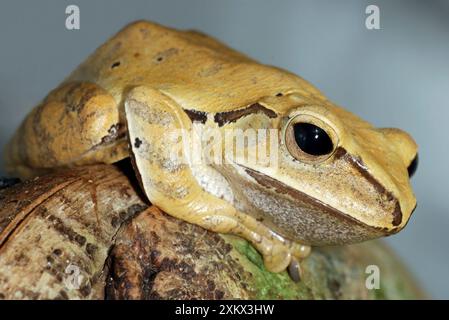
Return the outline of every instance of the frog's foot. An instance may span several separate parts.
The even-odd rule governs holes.
[[[274,232],[266,226],[252,217],[240,212],[231,216],[207,216],[202,219],[201,225],[210,230],[223,233],[229,233],[241,236],[247,240],[262,254],[265,267],[272,272],[280,272],[286,269],[290,265],[289,271],[293,280],[300,279],[299,269],[299,261],[308,256],[311,250],[309,246],[300,244],[286,239]],[[293,270],[297,270],[295,274]]]

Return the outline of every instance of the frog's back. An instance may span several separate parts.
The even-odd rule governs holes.
[[[111,93],[118,102],[123,101],[123,95],[131,86],[144,85],[159,89],[180,103],[184,108],[212,112],[222,112],[249,105],[261,97],[291,92],[300,92],[306,95],[322,96],[318,90],[301,78],[284,70],[269,66],[261,65],[248,57],[230,48],[211,37],[195,31],[181,31],[164,27],[150,22],[140,21],[129,25],[100,47],[81,65],[72,74],[66,81],[90,81],[98,84]]]
[[[301,78],[286,71],[260,64],[210,37],[194,31],[178,31],[143,20],[129,25],[103,44],[91,55],[58,87],[30,112],[8,145],[5,151],[6,169],[14,175],[28,177],[41,173],[41,169],[93,163],[113,163],[128,156],[123,103],[129,90],[133,87],[143,85],[159,90],[173,99],[183,108],[211,113],[228,111],[246,107],[264,97],[294,92],[324,99],[317,89]]]

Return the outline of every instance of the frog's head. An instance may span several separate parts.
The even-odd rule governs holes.
[[[260,114],[246,121],[278,129],[279,135],[279,155],[277,167],[238,164],[240,174],[246,177],[239,192],[247,211],[251,211],[275,230],[284,235],[307,244],[317,245],[351,243],[396,233],[406,225],[416,205],[416,201],[409,180],[417,161],[417,146],[414,140],[404,131],[389,128],[379,129],[347,111],[324,100],[306,101],[293,95],[275,99],[271,98],[260,103],[265,107],[276,112],[277,116],[268,121],[261,118]]]

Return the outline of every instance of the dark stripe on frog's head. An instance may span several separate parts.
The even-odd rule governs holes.
[[[357,219],[343,211],[326,204],[317,199],[278,180],[243,166],[245,172],[254,179],[256,180],[258,185],[279,195],[287,196],[294,201],[293,207],[301,208],[297,214],[298,221],[302,224],[301,217],[323,226],[327,223],[323,217],[327,216],[330,221],[332,221],[334,228],[338,225],[341,230],[330,236],[331,231],[327,234],[323,232],[326,236],[325,240],[320,240],[318,236],[314,239],[315,245],[319,243],[326,244],[333,244],[329,241],[334,241],[332,237],[344,244],[346,240],[355,241],[362,241],[395,233],[402,229],[404,220],[399,200],[378,181],[371,173],[362,159],[347,152],[344,148],[338,147],[334,155],[334,159],[339,162],[343,161],[347,167],[352,167],[351,171],[361,179],[372,186],[371,192],[375,190],[372,200],[379,199],[379,208],[392,225],[388,227],[374,224],[367,224]],[[284,222],[287,229],[288,229],[288,222]],[[277,225],[281,223],[279,216]],[[354,227],[347,228],[350,223]],[[315,237],[315,233],[307,237]],[[313,240],[308,239],[304,239],[308,242]],[[348,231],[347,235],[343,234]]]
[[[248,168],[245,168],[245,172],[253,178],[262,186],[268,189],[273,189],[280,194],[284,194],[289,196],[293,199],[302,199],[306,202],[314,205],[321,208],[322,211],[326,211],[332,213],[332,214],[341,218],[346,219],[354,223],[370,228],[376,228],[367,225],[336,209],[324,204],[320,201],[306,194],[287,185],[282,182]]]
[[[194,122],[201,122],[202,124],[206,123],[207,119],[207,113],[202,111],[194,110],[184,109],[184,111],[193,123]]]
[[[234,122],[241,118],[251,114],[260,113],[264,114],[270,118],[274,118],[278,115],[274,111],[265,107],[258,103],[255,103],[245,108],[232,111],[218,113],[214,115],[214,120],[220,127],[228,123]]]
[[[243,166],[246,173],[257,182],[257,186],[252,186],[248,185],[244,188],[257,188],[262,198],[257,199],[260,201],[269,201],[273,198],[272,195],[276,193],[276,202],[272,204],[264,204],[263,207],[256,207],[256,210],[260,210],[262,215],[272,217],[265,220],[264,224],[270,226],[273,230],[290,239],[305,244],[317,246],[326,245],[336,245],[360,242],[388,235],[395,232],[395,229],[391,230],[366,224],[339,210],[322,202],[319,200],[299,190],[293,188],[276,179],[259,172]],[[289,209],[283,211],[283,207]],[[273,214],[277,215],[273,218]]]
[[[338,147],[335,152],[335,158],[342,158],[349,163],[370,183],[378,193],[383,195],[388,201],[395,201],[395,208],[392,214],[392,225],[395,227],[400,225],[402,221],[402,213],[399,202],[393,195],[391,192],[387,191],[383,185],[372,176],[366,168],[366,166],[361,159],[348,154],[346,150],[342,147]]]

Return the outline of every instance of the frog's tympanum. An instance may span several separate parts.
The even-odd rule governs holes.
[[[148,22],[136,22],[125,28],[100,47],[28,115],[6,148],[6,167],[12,174],[28,177],[56,168],[97,163],[112,163],[131,156],[136,174],[147,197],[152,203],[171,215],[213,231],[238,235],[250,241],[262,253],[267,270],[278,272],[288,268],[294,278],[298,277],[299,263],[310,251],[310,246],[349,244],[396,233],[406,225],[416,205],[416,200],[409,182],[409,169],[416,163],[417,145],[407,133],[398,129],[378,128],[332,103],[307,81],[287,71],[261,64],[210,37],[195,31],[178,31]],[[259,132],[275,132],[275,145],[262,139],[228,146],[223,142],[229,132],[245,133],[249,129]],[[275,164],[244,160],[256,147],[277,159]],[[207,139],[182,139],[173,132],[191,133],[208,131],[215,133]],[[193,163],[192,156],[198,156],[198,140],[203,147],[200,151],[222,160]]]

